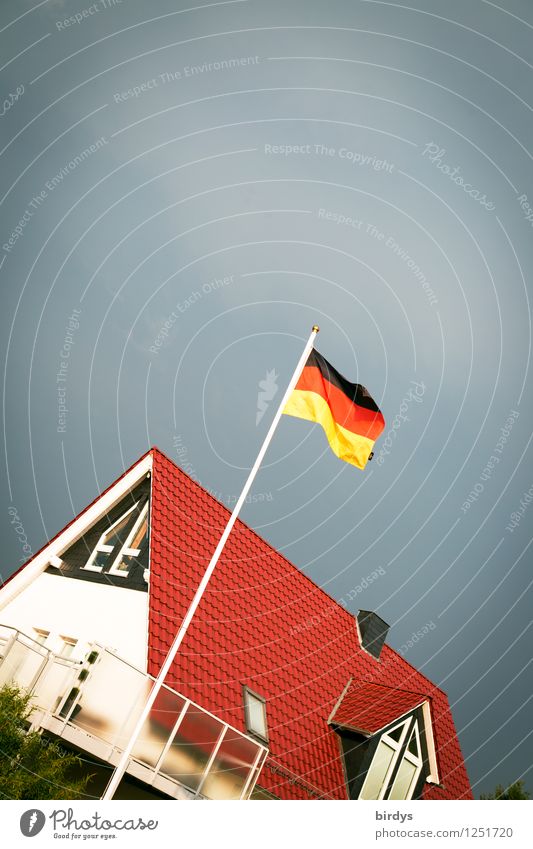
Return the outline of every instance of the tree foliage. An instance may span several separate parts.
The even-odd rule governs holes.
[[[80,758],[63,748],[56,742],[36,732],[28,732],[29,719],[32,709],[29,695],[12,685],[4,685],[0,690],[0,798],[32,800],[39,799],[70,800],[83,798],[90,776],[72,776],[82,764]]]
[[[500,784],[496,786],[494,793],[485,795],[481,795],[480,799],[491,800],[526,800],[530,798],[529,792],[525,788],[524,780],[518,780],[506,787]]]

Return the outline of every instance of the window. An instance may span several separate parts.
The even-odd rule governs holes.
[[[34,636],[35,641],[42,645],[45,644],[50,632],[49,631],[37,628],[34,628],[35,638]]]
[[[130,568],[141,551],[141,546],[147,535],[148,529],[148,500],[134,519],[134,513],[139,507],[140,502],[136,503],[121,516],[101,535],[89,560],[83,568],[90,571],[101,572],[108,563],[113,552],[117,552],[108,573],[116,575],[127,576]]]
[[[142,541],[146,538],[148,529],[148,502],[146,502],[132,528],[124,545],[120,550],[109,572],[111,574],[116,574],[127,575],[130,567],[134,562],[136,557],[140,554]]]
[[[388,797],[389,799],[400,800],[410,799],[412,795],[421,770],[423,763],[417,722],[415,721],[410,737],[409,742],[400,761],[392,787]]]
[[[423,760],[417,719],[410,716],[405,721],[382,733],[376,748],[358,799],[376,800],[385,799],[404,800],[412,798],[423,765]]]
[[[386,778],[393,764],[397,754],[395,748],[390,745],[390,740],[386,741],[383,738],[379,743],[375,754],[368,772],[359,798],[363,799],[376,800],[382,798],[381,794],[383,788],[386,784]]]
[[[243,690],[245,718],[245,723],[247,731],[259,738],[263,742],[268,742],[268,734],[266,712],[266,703],[263,697],[255,693],[245,686]]]
[[[62,646],[59,652],[59,656],[63,658],[67,658],[71,657],[77,644],[77,640],[69,637],[61,636]]]

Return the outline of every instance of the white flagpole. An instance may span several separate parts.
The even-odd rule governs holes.
[[[236,504],[189,607],[178,632],[156,679],[153,684],[146,703],[120,759],[101,798],[107,800],[113,797],[126,770],[135,744],[172,664],[202,597],[233,527],[277,427],[287,401],[295,386],[312,349],[319,327],[314,325],[310,336],[282,399],[254,464],[250,472],[240,496]]]

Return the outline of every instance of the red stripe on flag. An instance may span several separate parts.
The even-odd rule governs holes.
[[[306,366],[303,370],[295,388],[299,390],[315,392],[323,397],[330,407],[334,420],[347,430],[375,441],[382,432],[385,426],[384,416],[379,412],[375,412],[359,406],[348,397],[344,392],[324,378],[318,367]]]

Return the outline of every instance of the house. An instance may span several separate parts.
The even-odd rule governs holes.
[[[244,523],[238,520],[139,740],[117,798],[400,799],[470,799],[472,794],[446,694],[385,643],[388,626],[371,610],[352,615]],[[138,717],[152,679],[157,674],[228,519],[230,512],[156,448],[151,449],[8,580],[0,591],[0,685],[12,679],[34,692],[33,727],[80,753],[96,774],[89,792],[100,795]]]

